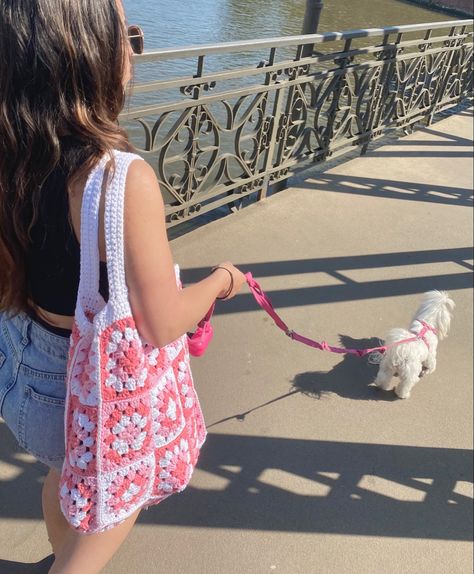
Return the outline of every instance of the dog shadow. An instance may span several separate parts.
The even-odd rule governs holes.
[[[378,365],[369,363],[369,355],[362,357],[351,354],[346,354],[341,361],[328,372],[319,371],[298,373],[291,382],[293,388],[310,397],[319,399],[332,394],[355,400],[374,400],[393,401],[397,399],[393,392],[387,393],[372,385],[378,370]],[[381,342],[379,338],[356,339],[346,335],[340,335],[339,340],[343,348],[365,349],[380,346]]]

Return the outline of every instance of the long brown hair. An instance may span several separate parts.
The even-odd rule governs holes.
[[[125,133],[119,128],[117,119],[124,103],[123,79],[128,55],[125,24],[116,0],[0,0],[0,309],[14,312],[30,310],[24,261],[43,183],[63,158],[61,136],[70,135],[81,147],[81,164],[67,166],[70,183],[89,171],[104,153],[113,149],[130,150]]]

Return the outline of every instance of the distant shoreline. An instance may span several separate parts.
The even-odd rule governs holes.
[[[444,12],[445,13],[460,17],[473,17],[473,5],[472,0],[404,0],[407,2],[420,5],[429,8]]]

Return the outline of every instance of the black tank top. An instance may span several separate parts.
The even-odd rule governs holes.
[[[31,231],[31,242],[26,254],[26,265],[27,287],[31,298],[34,303],[49,312],[61,315],[74,316],[78,291],[80,272],[80,246],[70,222],[67,186],[68,174],[61,163],[53,171],[42,186],[36,221]],[[100,292],[106,301],[108,298],[108,284],[106,263],[100,262]],[[59,332],[51,327],[52,332]]]

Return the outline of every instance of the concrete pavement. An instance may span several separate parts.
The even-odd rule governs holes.
[[[285,337],[245,291],[232,301],[220,304],[214,321],[215,339],[205,356],[192,362],[196,383],[210,433],[191,484],[185,492],[143,512],[135,528],[104,574],[267,574],[466,574],[472,571],[472,147],[472,115],[466,111],[323,173],[304,172],[288,190],[173,241],[172,248],[186,283],[202,278],[212,266],[227,258],[256,277],[288,324],[305,335],[352,347],[372,345],[392,326],[406,326],[424,290],[448,289],[457,304],[450,336],[439,345],[437,372],[420,382],[407,402],[368,386],[377,369],[360,358],[327,354],[296,344]],[[0,573],[28,572],[12,562],[35,562],[50,552],[41,515],[40,491],[45,469],[19,450],[0,423]]]

